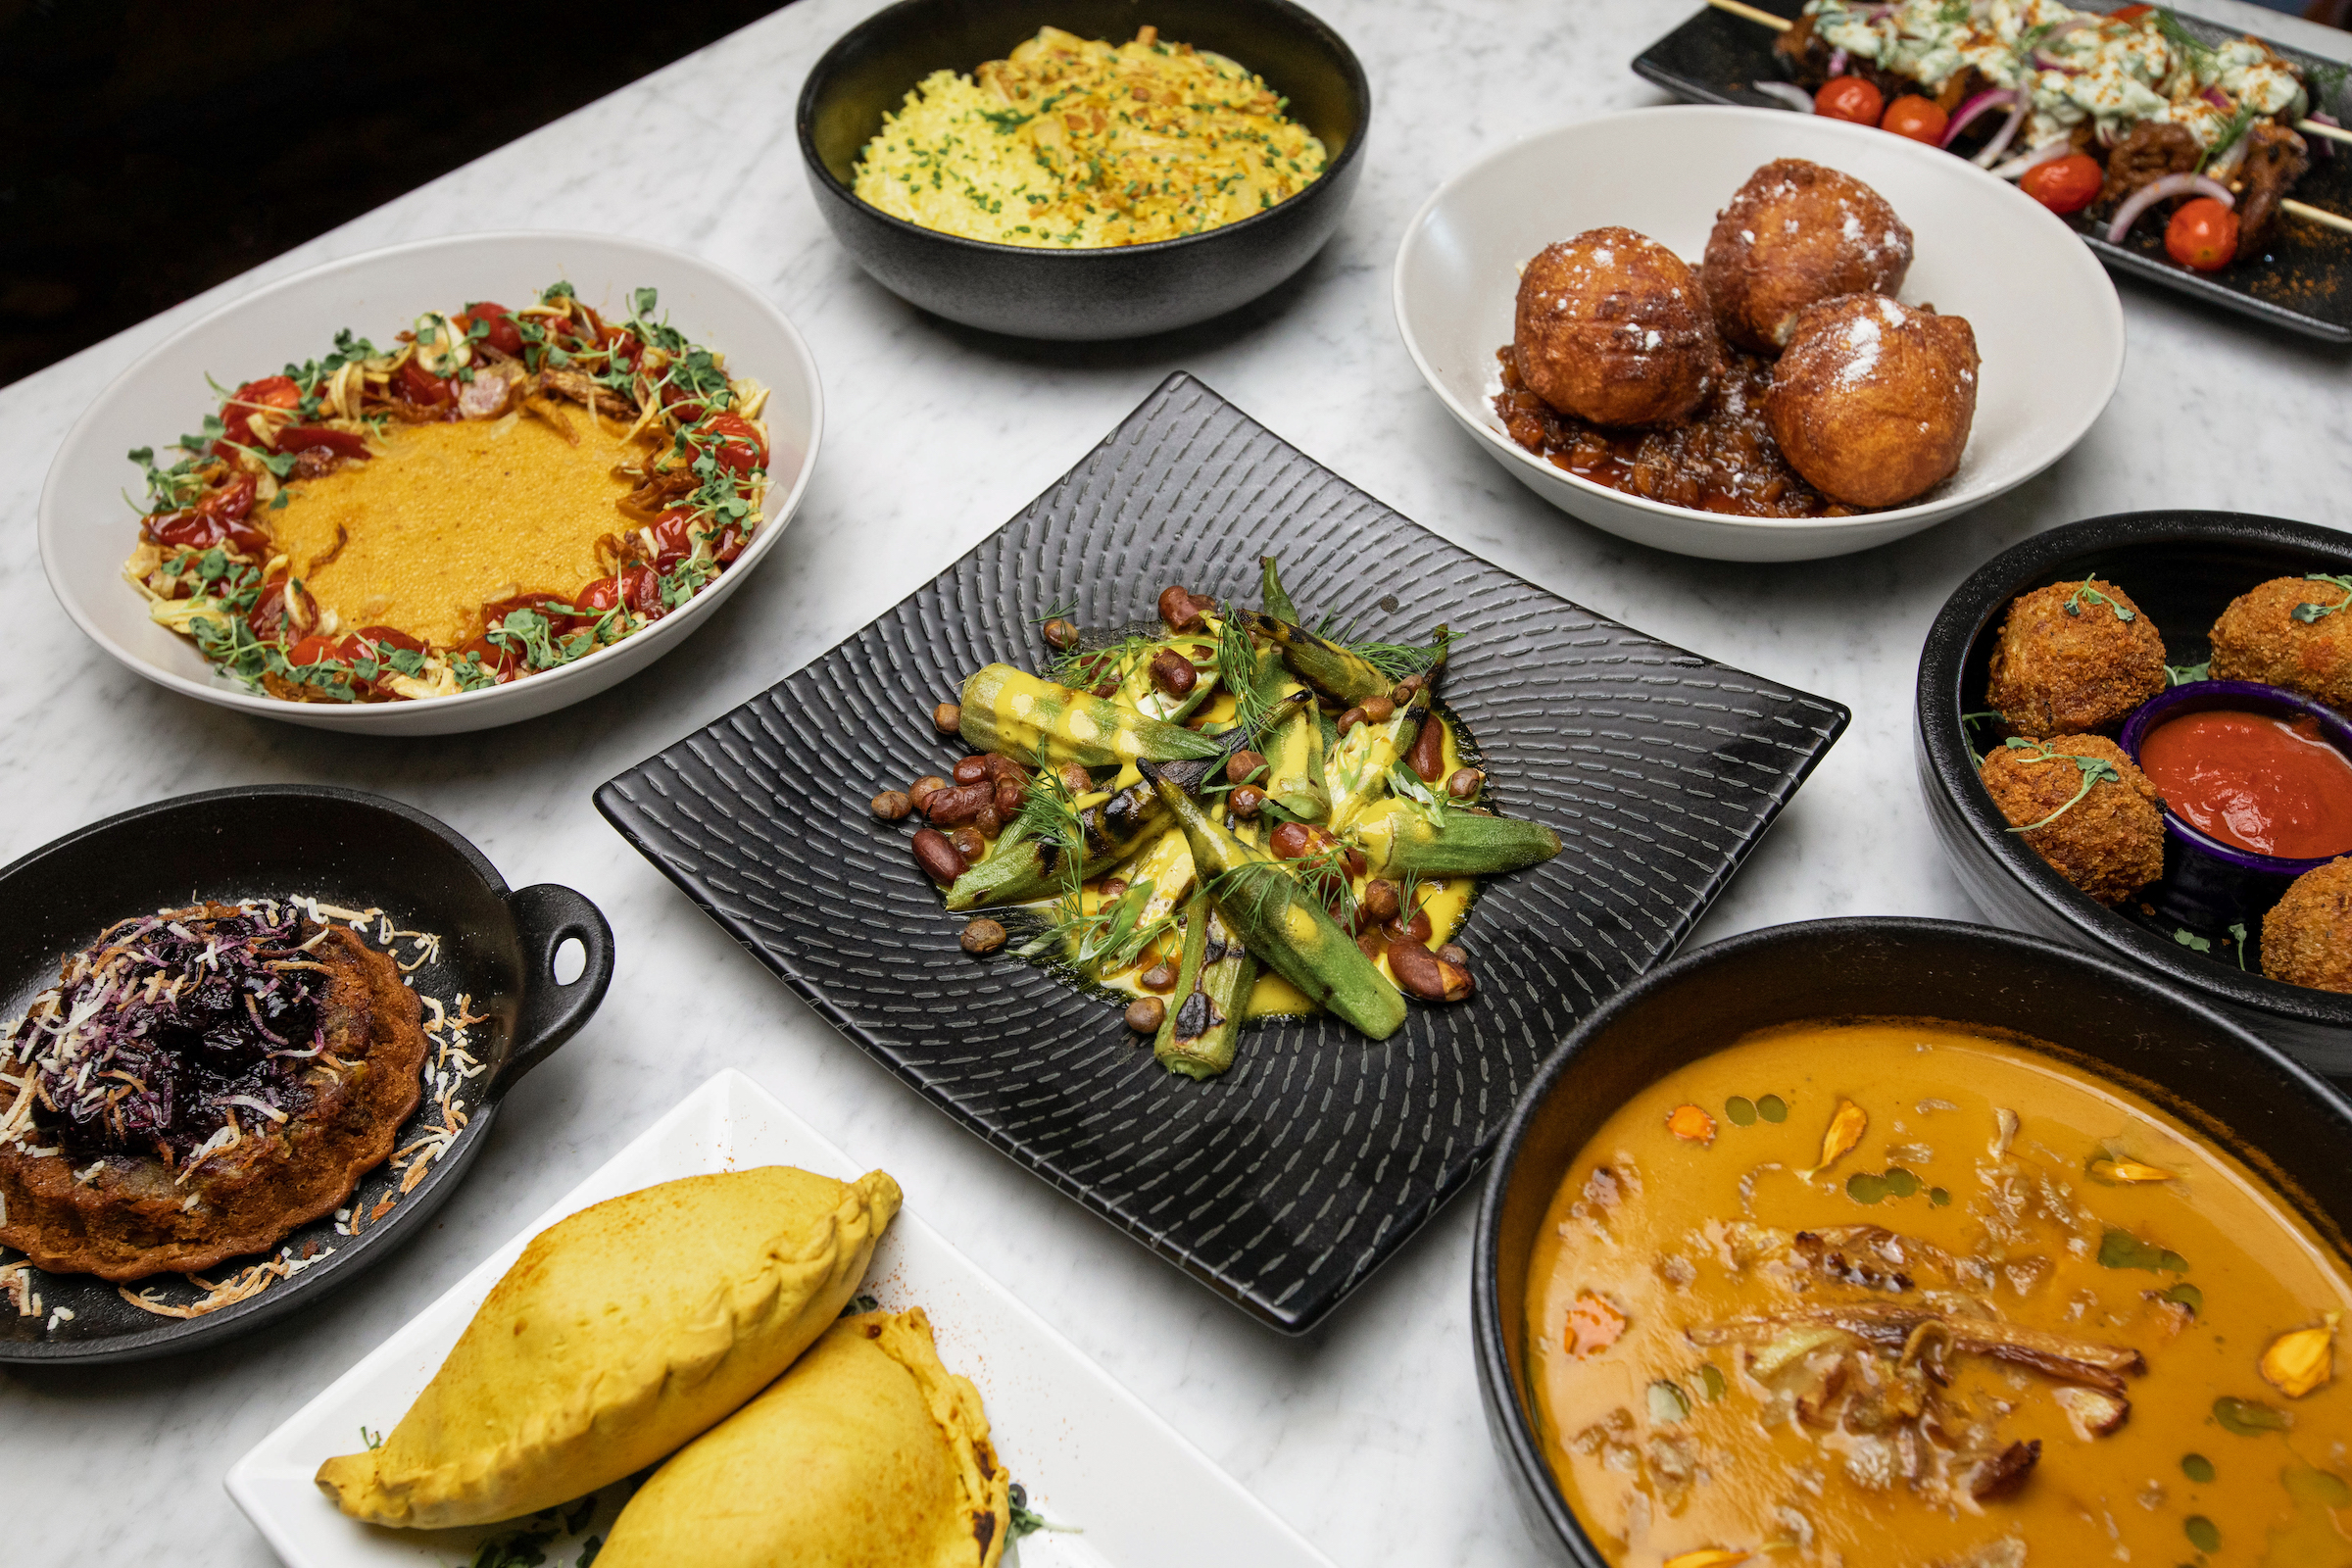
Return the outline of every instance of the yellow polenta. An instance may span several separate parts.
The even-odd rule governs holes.
[[[613,506],[637,481],[616,475],[616,465],[644,460],[653,449],[644,441],[624,442],[622,426],[577,414],[568,420],[576,446],[551,423],[531,417],[392,426],[379,456],[293,485],[288,506],[267,515],[289,571],[344,630],[384,624],[448,650],[477,635],[482,605],[523,591],[573,593],[606,571],[595,551],[598,539],[630,526]]]
[[[1159,40],[1148,26],[1135,40],[1115,46],[1049,27],[967,77],[943,69],[924,79],[860,153],[855,194],[877,209],[926,227],[978,240],[1033,247],[1100,248],[1170,239],[1238,221],[1298,193],[1324,172],[1327,151],[1317,138],[1283,115],[1284,102],[1255,74],[1222,56]]]

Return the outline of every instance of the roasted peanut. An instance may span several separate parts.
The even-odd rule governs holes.
[[[1396,940],[1393,934],[1387,951],[1390,966],[1400,989],[1420,1000],[1437,1004],[1465,1001],[1473,989],[1470,974],[1464,966],[1446,960],[1416,942]]]
[[[984,774],[993,781],[1010,781],[1025,786],[1031,777],[1030,770],[1010,758],[990,754],[983,758]]]
[[[955,829],[949,836],[951,842],[968,864],[975,864],[984,858],[988,849],[987,840],[976,827],[965,825]]]
[[[1119,690],[1119,682],[1115,676],[1105,676],[1091,689],[1094,696],[1106,699],[1111,697]]]
[[[1284,822],[1276,826],[1269,838],[1268,847],[1276,858],[1286,859],[1297,858],[1307,854],[1313,846],[1314,829],[1308,824],[1297,822]]]
[[[966,953],[982,956],[993,953],[1004,947],[1007,939],[1006,929],[993,918],[981,917],[968,922],[959,938],[960,945]]]
[[[1358,723],[1364,720],[1366,716],[1364,709],[1357,707],[1348,710],[1342,713],[1336,722],[1336,730],[1341,735],[1346,735]]]
[[[907,795],[902,791],[891,790],[876,794],[868,805],[874,815],[884,820],[895,821],[903,819],[910,813],[912,805]]]
[[[1003,779],[996,782],[993,806],[1000,819],[1008,820],[1018,812],[1026,791],[1024,785],[1009,779]]]
[[[1192,692],[1198,683],[1198,672],[1190,662],[1172,649],[1162,649],[1151,662],[1149,668],[1152,684],[1169,698],[1181,700]]]
[[[1227,761],[1225,771],[1228,782],[1237,785],[1245,784],[1267,765],[1263,756],[1251,750],[1244,750],[1235,754]]]
[[[944,886],[952,883],[968,868],[963,858],[947,836],[932,828],[926,827],[916,830],[911,845],[913,856],[919,867],[936,882]]]
[[[961,712],[959,705],[953,703],[942,703],[935,707],[932,716],[935,727],[942,735],[954,735],[959,732]]]
[[[1396,708],[1402,708],[1409,703],[1416,690],[1409,679],[1396,685],[1390,694],[1390,699]]]
[[[1113,877],[1108,879],[1102,885],[1101,896],[1104,902],[1114,901],[1128,891],[1130,885],[1124,879]]]
[[[947,787],[947,780],[935,775],[929,775],[915,780],[906,791],[910,804],[915,809],[922,809],[931,794]]]
[[[978,754],[959,759],[952,770],[953,781],[960,786],[979,783],[988,778],[987,758]]]
[[[1407,758],[1408,763],[1416,775],[1426,783],[1435,784],[1440,780],[1445,768],[1445,724],[1434,713],[1425,717]]]
[[[1002,831],[1003,821],[992,797],[980,808],[972,819],[971,825],[987,837],[994,838]]]
[[[1055,770],[1056,776],[1064,789],[1073,795],[1086,794],[1094,789],[1093,780],[1085,767],[1075,762],[1067,762],[1059,765]]]
[[[929,822],[936,827],[951,827],[973,822],[982,810],[990,807],[993,799],[993,788],[985,783],[939,788],[931,792],[923,799],[922,809]]]
[[[1244,785],[1232,790],[1228,798],[1229,807],[1234,815],[1246,819],[1255,818],[1265,803],[1265,793],[1253,786]]]
[[[1172,631],[1181,633],[1201,630],[1206,607],[1194,599],[1182,586],[1172,585],[1164,589],[1158,600],[1158,612],[1161,619]]]
[[[1131,1003],[1124,1013],[1127,1028],[1139,1034],[1155,1034],[1164,1018],[1166,1010],[1164,1002],[1159,997],[1143,997]]]
[[[1392,942],[1408,942],[1414,944],[1425,944],[1433,931],[1427,910],[1415,908],[1408,919],[1394,917],[1386,924],[1385,931]]]
[[[1066,651],[1075,646],[1079,639],[1079,630],[1074,623],[1064,617],[1055,617],[1046,621],[1041,629],[1046,643],[1059,651]]]
[[[1365,700],[1361,707],[1361,713],[1364,720],[1371,723],[1386,723],[1395,716],[1396,705],[1387,696],[1376,695]]]
[[[1140,984],[1152,991],[1162,992],[1172,990],[1178,977],[1175,966],[1163,960],[1143,972],[1138,978]]]
[[[1373,879],[1368,882],[1358,900],[1359,914],[1372,924],[1384,924],[1396,916],[1399,907],[1399,891],[1396,885],[1384,879]]]
[[[1481,770],[1470,767],[1462,767],[1455,770],[1446,781],[1447,793],[1458,801],[1471,801],[1477,797],[1484,783],[1484,775]]]
[[[1458,965],[1466,966],[1468,962],[1468,954],[1458,944],[1447,943],[1441,946],[1437,951],[1439,957],[1445,961]]]

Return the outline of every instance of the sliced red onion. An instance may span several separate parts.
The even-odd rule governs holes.
[[[2208,86],[2200,95],[2203,101],[2213,107],[2226,113],[2233,112],[2233,107],[2226,94],[2217,87]]]
[[[1833,77],[1843,75],[1849,63],[1848,51],[1842,48],[1838,48],[1833,51],[1828,63],[1829,74]]]
[[[2226,208],[2234,207],[2234,196],[2226,185],[2201,173],[2177,173],[2158,178],[2132,195],[2118,211],[2105,235],[2109,243],[2121,243],[2138,218],[2156,203],[2176,196],[2192,195],[2212,197]]]
[[[2070,75],[2082,74],[2082,68],[2059,60],[2036,49],[2032,62],[2036,70],[2053,71]]]
[[[2023,124],[2030,108],[2030,94],[2022,92],[2016,95],[2009,117],[1990,141],[1971,160],[1979,167],[1988,169],[1999,160]]]
[[[1997,177],[2010,180],[2019,179],[2033,169],[2072,154],[2075,149],[2072,140],[2061,140],[2046,143],[1990,171]]]
[[[2316,157],[2330,159],[2335,156],[2330,139],[2326,137],[2314,137],[2308,139],[2308,144]],[[2313,122],[2340,129],[2340,122],[2335,118],[2326,113],[2314,112],[2305,117]]]
[[[1751,83],[1753,90],[1780,101],[1797,112],[1811,114],[1815,108],[1813,95],[1795,84],[1782,81],[1756,81]]]
[[[1964,102],[1951,118],[1939,141],[1939,146],[1949,149],[1970,122],[1990,109],[2015,102],[2018,95],[2010,89],[1994,88],[1980,92]]]

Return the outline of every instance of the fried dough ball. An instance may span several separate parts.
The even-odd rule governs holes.
[[[1988,756],[1979,775],[1991,798],[2011,825],[2064,879],[2104,906],[2116,906],[2163,874],[2162,797],[2136,765],[2114,742],[2098,736],[2069,735],[2006,745]],[[2112,768],[2114,777],[2103,774],[2078,799],[2086,774],[2074,758],[2095,759]]]
[[[1777,355],[1789,343],[1799,315],[1811,305],[1854,293],[1893,294],[1899,289],[1913,259],[1913,235],[1887,203],[1870,186],[1840,172],[1798,159],[1778,159],[1759,168],[1720,212],[1706,248],[1700,276],[1718,327],[1730,342],[1762,355]]]
[[[2298,876],[2264,919],[2262,935],[2262,968],[2267,977],[2289,984],[2352,995],[2352,857],[2344,857]]]
[[[1966,319],[1902,305],[1882,295],[1854,294],[1811,307],[1801,315],[1766,398],[1765,415],[1789,466],[1828,496],[1856,507],[1886,508],[1917,497],[1957,470],[1973,423],[1979,360],[1972,329]]]
[[[1986,700],[2013,733],[2030,738],[2116,730],[2141,703],[2167,689],[2166,650],[2157,627],[2121,587],[2093,576],[2082,582],[2062,582],[2022,595],[2013,602],[1997,633],[1990,657]]]
[[[2282,577],[2260,584],[2231,603],[2211,628],[2212,678],[2252,681],[2283,687],[2352,712],[2352,589],[2328,578]],[[2298,608],[2311,607],[2298,618]]]
[[[1521,377],[1551,407],[1607,427],[1671,422],[1691,414],[1709,395],[1721,368],[1721,350],[1698,280],[1688,265],[1664,247],[1631,229],[1600,227],[1546,247],[1525,268],[1517,297],[1514,350]]]

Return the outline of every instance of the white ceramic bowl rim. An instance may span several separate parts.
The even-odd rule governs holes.
[[[1845,517],[1775,517],[1715,514],[1671,505],[1603,485],[1560,467],[1524,449],[1489,423],[1489,410],[1465,407],[1450,391],[1417,340],[1405,295],[1403,266],[1392,266],[1392,307],[1406,348],[1427,384],[1506,462],[1522,465],[1545,478],[1569,484],[1609,502],[1672,519],[1695,518],[1726,526],[1815,531],[1849,526],[1881,528],[1927,514],[1948,513],[1957,498],[1938,486],[1924,499],[1903,507],[1859,513]],[[1737,119],[1794,112],[1732,106],[1660,105],[1616,112],[1531,130],[1495,148],[1446,178],[1419,207],[1405,228],[1397,259],[1425,232],[1433,214],[1458,190],[1526,145],[1572,128],[1657,115],[1710,115]],[[2071,451],[2099,417],[2120,382],[2124,367],[2124,328],[2121,301],[2111,287],[2099,293],[2108,311],[2116,351],[2103,395],[2085,404],[2054,451]],[[1957,156],[1923,147],[2026,201],[2011,185]],[[1811,122],[1858,136],[1888,136],[1889,132],[1810,116]],[[2103,270],[2089,249],[2077,245],[2082,266],[2096,273]]]
[[[74,449],[121,390],[150,372],[153,364],[227,316],[249,312],[277,297],[316,286],[320,280],[394,258],[489,244],[577,242],[616,250],[635,250],[673,263],[681,260],[737,288],[746,303],[769,318],[794,356],[792,368],[804,377],[811,396],[811,419],[798,472],[779,503],[773,481],[762,503],[763,527],[728,570],[729,577],[746,572],[764,557],[796,511],[814,470],[822,436],[823,403],[816,366],[800,332],[766,295],[736,273],[684,251],[630,237],[578,230],[486,230],[430,238],[364,251],[309,268],[224,302],[146,350],[106,387],[68,430],[45,481],[39,503],[45,569],[53,595],[81,631],[123,665],[159,683],[205,702],[285,720],[295,704],[221,684],[195,680],[158,665],[109,636],[48,564],[46,545],[66,453]],[[566,665],[511,683],[442,697],[332,709],[350,716],[446,714],[512,695],[528,683],[595,671],[617,655],[643,653],[628,644],[664,631],[672,641],[717,602],[714,582],[658,622]],[[724,354],[728,344],[710,345]]]

